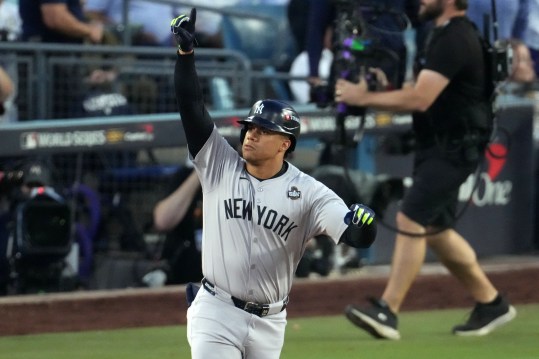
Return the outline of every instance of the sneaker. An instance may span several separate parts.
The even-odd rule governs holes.
[[[400,334],[397,329],[398,319],[395,313],[391,311],[386,302],[381,299],[373,298],[369,299],[372,304],[371,308],[360,309],[354,305],[350,305],[345,308],[345,315],[352,323],[366,331],[374,337],[380,339],[387,339],[396,340],[400,339]]]
[[[503,297],[501,301],[498,305],[488,305],[477,303],[465,324],[455,326],[453,329],[453,334],[460,336],[483,336],[488,334],[497,328],[509,322],[515,318],[517,313],[515,308],[509,304]]]

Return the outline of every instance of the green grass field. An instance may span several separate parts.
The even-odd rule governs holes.
[[[486,337],[478,338],[467,338],[455,337],[449,333],[452,325],[462,322],[467,316],[467,310],[442,310],[430,312],[403,312],[400,317],[400,329],[403,339],[395,342],[376,340],[354,327],[342,316],[301,319],[289,319],[285,344],[281,358],[286,359],[362,359],[388,358],[437,359],[539,359],[539,305],[517,305],[518,315],[513,322]],[[186,339],[184,326],[53,334],[0,337],[0,358],[13,359],[145,359],[151,358],[168,359],[190,358],[189,349]]]

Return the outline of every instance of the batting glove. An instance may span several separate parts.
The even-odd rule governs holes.
[[[348,227],[339,241],[355,248],[369,248],[376,239],[377,229],[377,225],[375,219],[375,214],[373,210],[362,204],[354,204],[350,207],[350,211],[345,216],[344,220]]]
[[[344,220],[347,225],[351,223],[355,225],[360,228],[370,226],[373,222],[375,215],[374,211],[370,208],[362,204],[354,204],[350,206],[350,212],[347,213]]]
[[[195,39],[196,8],[192,8],[191,11],[190,16],[183,14],[177,17],[171,21],[171,30],[174,35],[178,45],[179,49],[184,52],[189,52],[193,50]]]

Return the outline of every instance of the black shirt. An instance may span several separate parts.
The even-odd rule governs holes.
[[[466,17],[454,17],[447,24],[434,28],[426,44],[425,55],[422,68],[438,72],[450,80],[448,85],[425,113],[414,113],[414,128],[419,144],[431,144],[433,136],[437,134],[456,133],[463,133],[464,129],[470,125],[467,113],[470,108],[484,105],[486,99],[484,95],[485,77],[485,63],[478,32]]]
[[[84,23],[84,16],[82,4],[81,0],[19,0],[19,11],[22,21],[22,41],[40,41],[50,43],[82,43],[82,38],[73,37],[51,29],[45,25],[41,12],[41,5],[48,4],[65,4],[69,12],[80,21]]]

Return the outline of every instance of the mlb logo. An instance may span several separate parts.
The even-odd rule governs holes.
[[[21,139],[20,144],[22,149],[34,149],[38,147],[38,133],[36,132],[26,132],[21,134]]]

